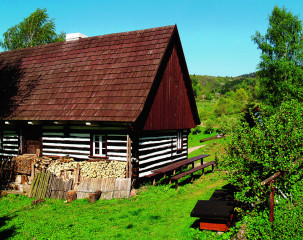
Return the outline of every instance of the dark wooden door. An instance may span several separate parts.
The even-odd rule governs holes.
[[[40,149],[40,152],[42,152],[42,135],[41,128],[37,126],[28,126],[24,129],[23,136],[23,149],[22,153],[25,154],[36,154],[37,149]]]

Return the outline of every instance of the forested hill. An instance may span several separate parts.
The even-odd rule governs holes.
[[[223,77],[217,76],[219,77],[210,76],[202,75],[204,76],[198,75],[190,75],[192,82],[194,92],[196,98],[205,98],[211,94],[217,93],[221,94],[225,94],[229,92],[235,92],[236,90],[241,88],[245,90],[254,95],[256,90],[258,90],[259,83],[254,72],[249,74],[245,74],[237,77]]]
[[[217,77],[211,76],[191,75],[192,84],[199,114],[200,119],[203,125],[211,132],[215,126],[216,127],[223,129],[228,125],[234,124],[248,106],[258,104],[259,81],[255,74],[246,74],[238,77]]]

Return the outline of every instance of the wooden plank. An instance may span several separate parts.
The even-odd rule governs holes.
[[[203,139],[200,140],[200,142],[204,142],[217,139],[223,138],[227,137],[224,135],[217,135],[215,136]]]
[[[46,172],[46,176],[45,187],[44,185],[42,196],[43,194],[43,198],[46,198],[48,186],[49,186],[50,175],[52,175],[48,172]]]
[[[65,141],[63,142],[67,141],[80,142],[88,142],[91,140],[88,138],[73,138],[57,137],[42,137],[42,140],[45,141]]]
[[[41,174],[40,183],[39,183],[37,196],[38,198],[42,198],[42,190],[45,183],[45,176],[46,178],[45,170],[42,170]]]
[[[203,154],[204,155],[201,155],[191,158],[181,161],[165,166],[165,167],[154,170],[153,172],[158,173],[165,173],[171,171],[172,171],[181,167],[182,166],[189,164],[193,162],[209,156],[211,155],[207,155]]]
[[[75,175],[74,183],[77,184],[79,183],[80,170],[80,166],[78,162],[76,170]]]
[[[166,149],[158,151],[153,151],[147,154],[140,154],[140,161],[142,161],[141,159],[149,158],[155,156],[160,155],[162,154],[171,152],[171,149]]]
[[[131,141],[129,136],[127,133],[127,166],[126,177],[131,178],[132,173],[131,160]]]
[[[49,180],[45,196],[46,198],[50,198],[51,194],[51,185],[53,180],[53,176],[54,176],[51,172],[49,175]]]
[[[113,198],[117,199],[118,198],[129,198],[130,191],[131,187],[131,178],[117,178],[115,181],[115,185],[113,194]]]
[[[29,194],[29,197],[32,198],[33,196],[34,189],[36,184],[37,184],[38,175],[37,174],[34,178],[34,180],[32,182]]]
[[[273,180],[274,180],[281,175],[281,172],[280,171],[276,173],[267,179],[261,182],[261,186],[262,186]]]
[[[205,168],[209,166],[211,166],[215,164],[215,161],[211,161],[211,162],[204,163],[204,164],[197,167],[191,169],[185,172],[183,172],[170,178],[170,179],[174,181],[179,179],[185,176],[193,173]]]
[[[115,179],[113,178],[103,178],[102,180],[101,189],[100,189],[102,193],[101,195],[101,199],[105,199],[109,200],[113,198],[113,194],[115,186]]]

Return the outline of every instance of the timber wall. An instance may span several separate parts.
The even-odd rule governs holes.
[[[2,141],[1,145],[0,154],[1,157],[8,157],[15,156],[18,154],[20,142],[19,135],[17,131],[12,129],[8,130],[5,130],[1,131],[0,136],[1,138],[2,136]]]
[[[43,155],[48,156],[54,155],[59,156],[63,156],[68,155],[76,159],[81,159],[85,160],[88,159],[91,153],[90,151],[91,147],[91,134],[99,134],[105,136],[102,140],[103,152],[107,152],[108,160],[114,160],[127,161],[127,137],[126,133],[124,134],[107,131],[100,128],[89,127],[71,126],[67,133],[63,126],[44,126],[43,129],[42,146],[43,144]]]
[[[108,160],[112,160],[127,161],[127,137],[126,130],[109,130],[105,128],[84,126],[69,126],[68,129],[64,126],[59,126],[54,125],[50,126],[42,126],[42,154],[46,156],[64,156],[68,155],[73,158],[81,160],[87,160],[91,154],[91,138],[92,134],[99,134],[105,136],[102,140],[103,152],[105,151],[105,145]],[[18,155],[19,148],[22,144],[20,135],[17,130],[2,130],[0,133],[2,138],[2,142],[0,152],[0,157],[9,157]]]
[[[152,134],[143,136],[139,138],[139,158],[138,156],[139,164],[139,177],[143,177],[151,173],[151,171],[177,161],[187,159],[187,140],[188,138],[187,131],[182,131],[183,143],[183,149],[177,152],[177,132],[163,132],[156,134]]]

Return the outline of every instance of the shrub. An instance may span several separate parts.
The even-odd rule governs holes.
[[[266,210],[259,212],[254,211],[253,213],[245,217],[245,221],[247,222],[246,233],[246,239],[280,239],[278,238],[286,239],[303,239],[303,209],[302,202],[303,185],[301,181],[292,186],[291,191],[293,195],[293,199],[291,200],[280,199],[275,206],[274,215],[274,221],[272,225],[269,221],[269,212],[270,211]]]
[[[196,135],[200,133],[201,131],[201,127],[199,126],[194,127],[196,128],[191,129],[191,133],[194,135]]]
[[[205,128],[206,126],[204,133],[208,134],[212,134],[210,133],[214,132],[214,127],[215,123],[212,119],[208,119],[205,123]]]
[[[247,203],[261,204],[265,203],[267,197],[269,196],[270,190],[268,185],[261,187],[260,183],[278,171],[286,171],[286,173],[279,177],[279,181],[277,181],[278,187],[284,191],[297,181],[302,178],[302,171],[299,167],[301,161],[297,160],[302,156],[303,148],[303,105],[295,100],[282,104],[280,108],[274,115],[267,117],[262,117],[262,122],[256,120],[256,126],[251,128],[247,123],[240,124],[234,129],[227,147],[222,166],[229,171],[229,175],[231,183],[239,187],[240,191],[236,195],[237,199]]]

